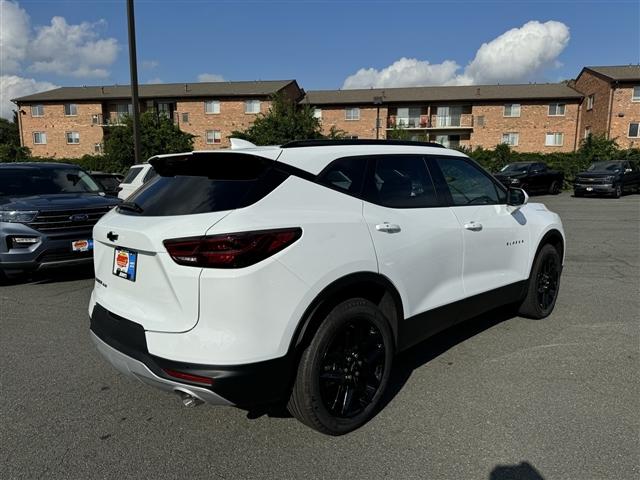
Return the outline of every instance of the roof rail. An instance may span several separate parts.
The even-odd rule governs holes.
[[[289,142],[281,146],[281,148],[298,148],[305,147],[328,146],[339,146],[362,145],[389,145],[412,146],[425,146],[429,147],[446,148],[442,145],[434,142],[426,142],[402,140],[386,140],[364,139],[338,139],[334,140],[328,139],[318,139],[314,140],[298,140]]]

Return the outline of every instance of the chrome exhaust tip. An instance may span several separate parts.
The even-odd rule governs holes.
[[[179,395],[184,406],[188,408],[193,408],[200,405],[204,403],[202,400],[196,397],[190,393],[184,391],[176,390],[176,393]]]

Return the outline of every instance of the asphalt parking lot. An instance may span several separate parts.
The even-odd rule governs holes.
[[[184,408],[175,396],[148,388],[121,376],[100,358],[89,339],[87,306],[93,282],[91,272],[79,270],[0,287],[0,478],[90,479],[97,478],[304,478],[529,479],[636,479],[640,471],[640,194],[616,199],[573,198],[565,192],[559,196],[532,197],[562,215],[568,239],[568,250],[557,307],[550,318],[535,322],[496,311],[448,331],[410,350],[396,360],[393,383],[385,408],[364,428],[337,439],[317,434],[286,415],[260,415],[223,407]]]

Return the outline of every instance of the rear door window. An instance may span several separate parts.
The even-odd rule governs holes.
[[[128,184],[132,183],[135,178],[139,175],[142,169],[142,167],[131,167],[127,173],[125,177],[122,182],[124,184]]]
[[[250,205],[265,197],[286,179],[288,174],[276,168],[273,161],[257,156],[236,153],[228,154],[196,154],[152,160],[157,176],[145,184],[129,198],[119,209],[120,213],[147,216],[164,216],[194,214],[230,210]]]
[[[372,177],[367,180],[366,195],[367,200],[380,205],[395,208],[422,208],[439,206],[438,198],[423,156],[419,155],[385,155],[375,157],[375,165]]]
[[[335,160],[323,170],[317,180],[323,184],[332,188],[354,195],[359,195],[361,190],[368,157],[358,156],[356,157],[347,157]]]

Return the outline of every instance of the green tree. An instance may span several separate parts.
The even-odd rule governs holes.
[[[578,150],[579,157],[588,164],[594,161],[604,161],[618,158],[620,151],[615,139],[608,139],[603,135],[596,135],[590,134],[580,142],[580,146]]]
[[[295,140],[318,139],[323,138],[320,121],[314,117],[312,107],[307,104],[300,106],[280,93],[271,97],[271,107],[267,113],[258,115],[253,124],[244,131],[233,131],[231,136],[249,141],[257,145],[279,145]],[[333,135],[340,135],[339,131],[335,130]]]
[[[193,135],[182,131],[171,119],[154,111],[148,111],[141,114],[140,119],[141,150],[142,160],[146,160],[154,155],[185,152],[193,150]],[[124,125],[106,127],[104,145],[105,156],[114,167],[122,170],[134,163],[133,130],[132,118],[127,116],[124,120]]]
[[[20,147],[20,138],[17,115],[17,112],[14,111],[13,122],[3,118],[0,118],[0,162],[9,162],[22,161],[28,159],[30,155],[30,150],[26,147]]]

